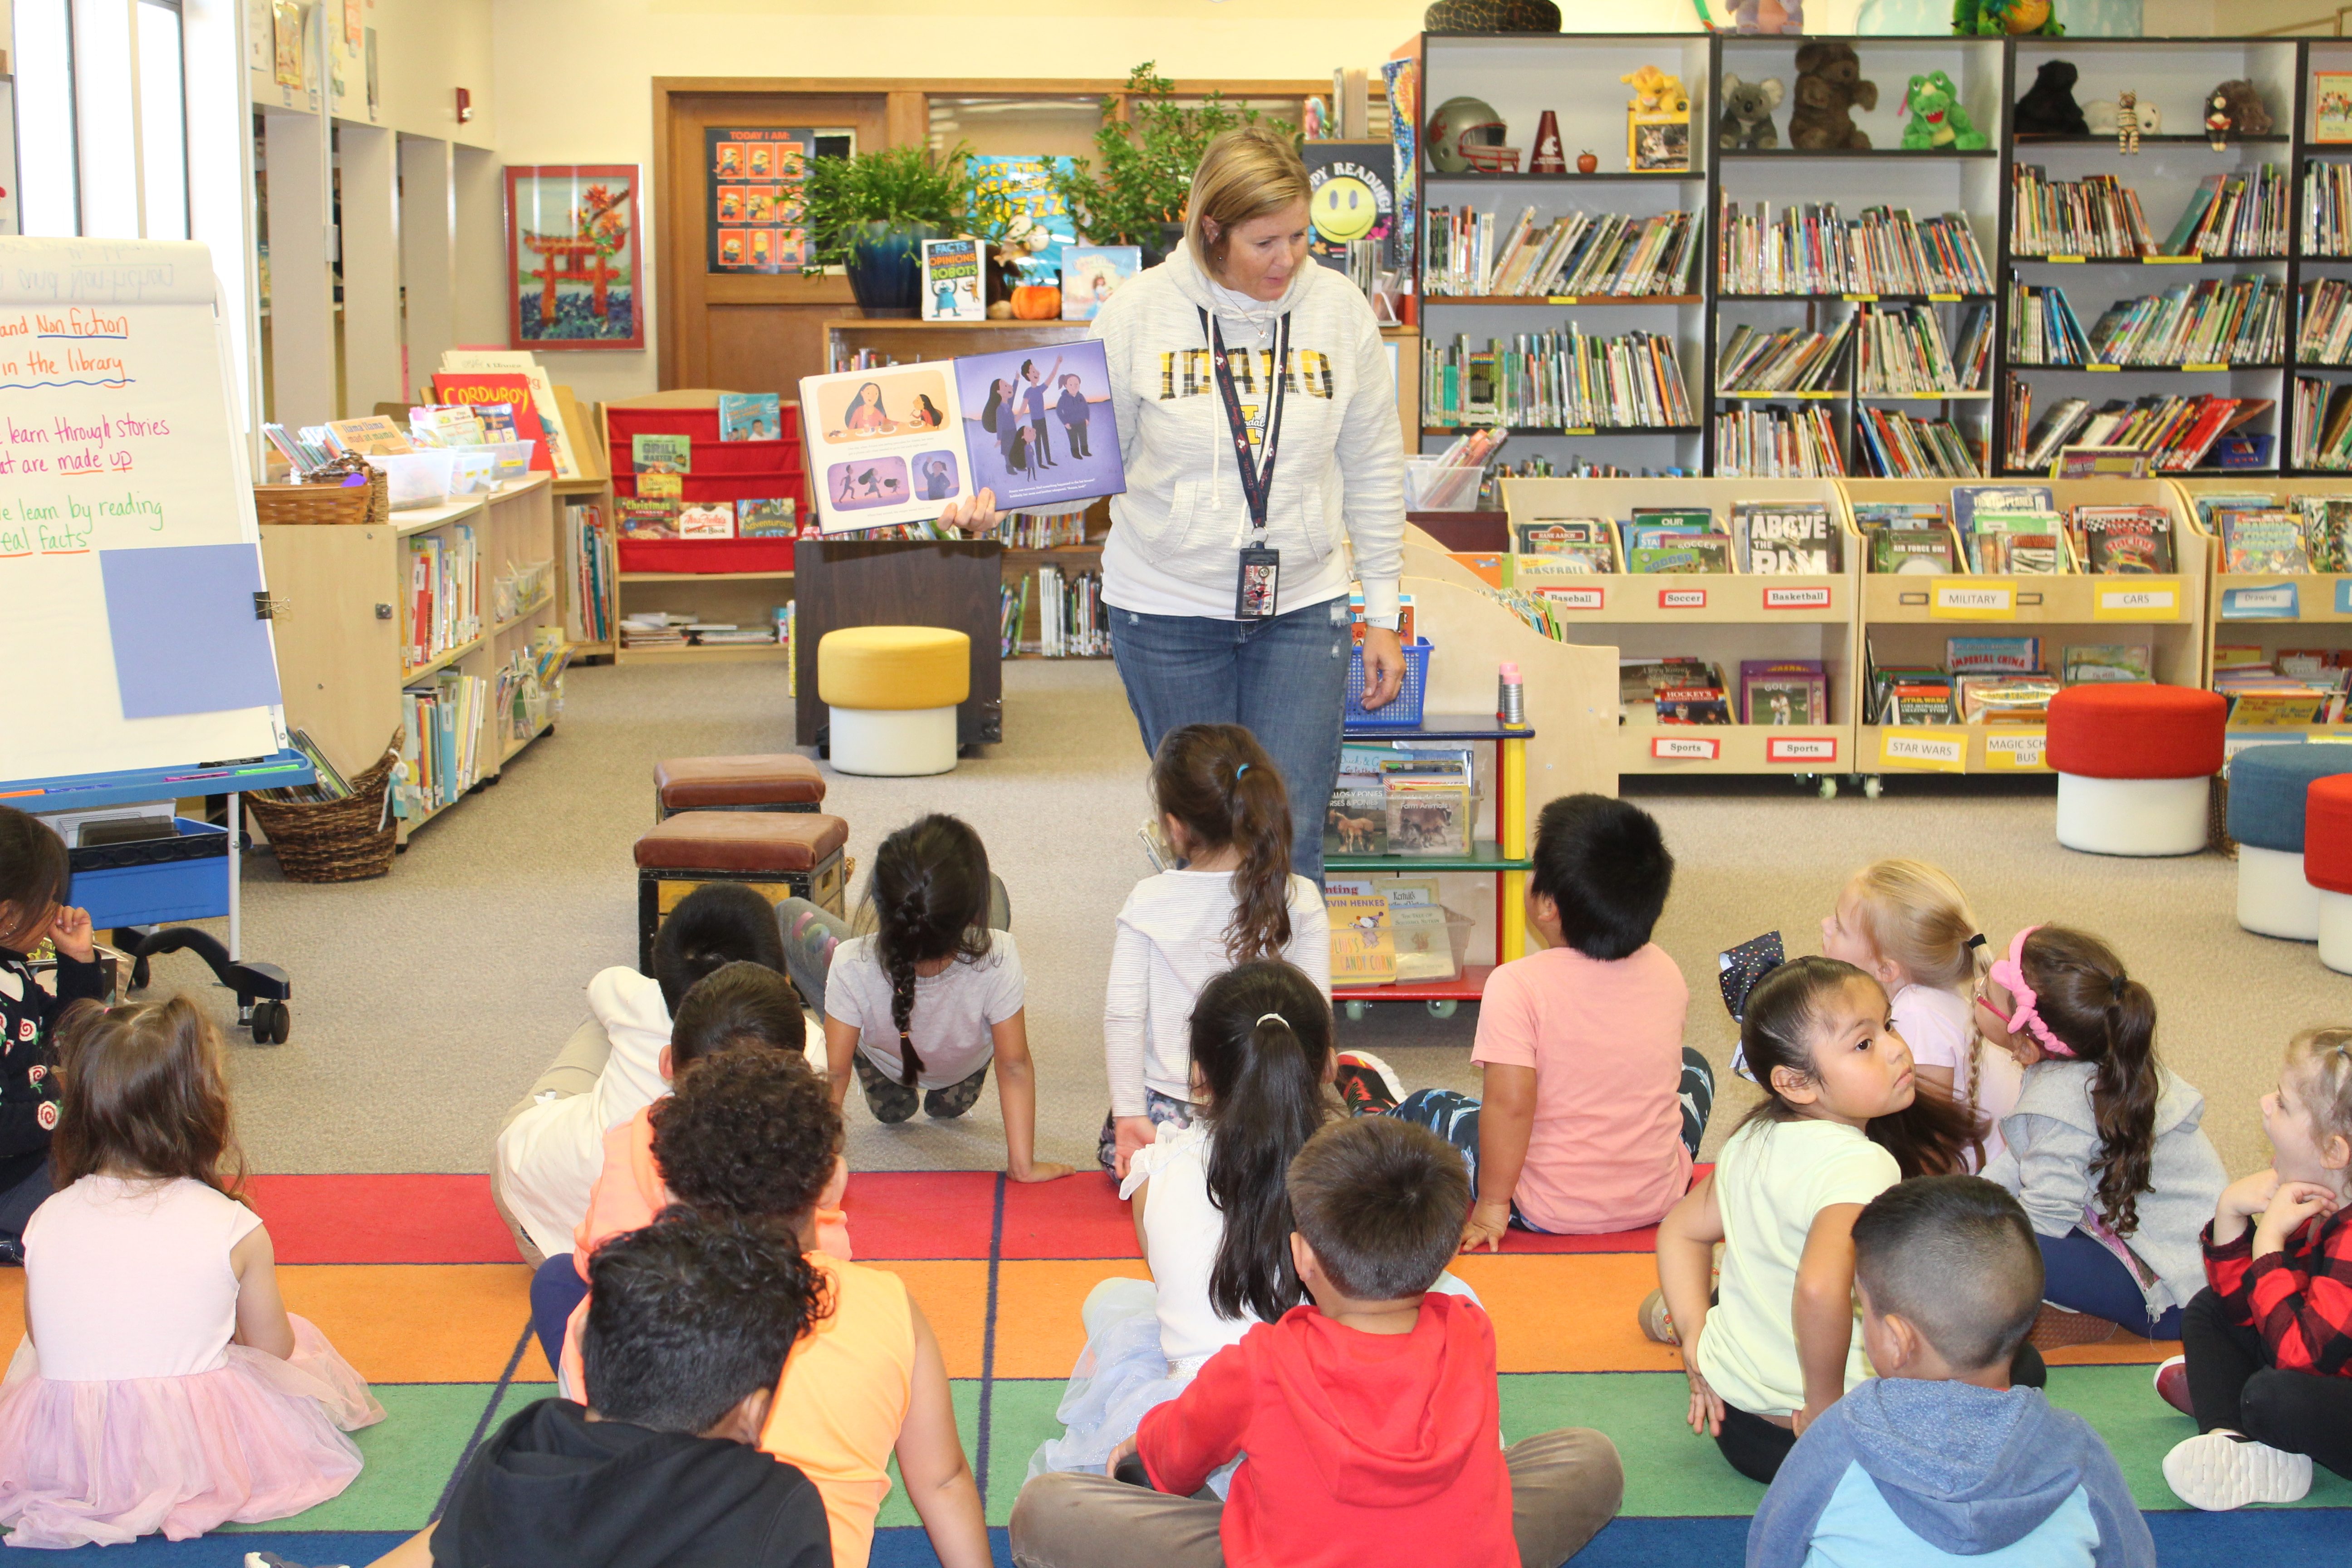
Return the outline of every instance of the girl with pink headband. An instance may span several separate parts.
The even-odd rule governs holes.
[[[2006,1147],[1983,1173],[2017,1194],[2034,1226],[2046,1265],[2045,1310],[2033,1340],[2041,1348],[2106,1339],[2119,1324],[2151,1339],[2179,1338],[2182,1306],[2204,1285],[2200,1233],[2228,1178],[2201,1126],[2203,1096],[2156,1059],[2153,997],[2105,943],[2085,932],[2043,924],[2017,931],[1977,994],[1977,1024],[1988,1044],[2006,1049],[2025,1070],[2017,1107],[2000,1123]]]

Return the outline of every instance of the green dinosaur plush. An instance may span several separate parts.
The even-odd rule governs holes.
[[[1938,70],[1911,77],[1906,97],[1909,118],[1903,132],[1902,145],[1906,150],[1976,150],[1987,147],[1989,139],[1977,129],[1958,100],[1956,87],[1945,72]]]
[[[1957,36],[2064,35],[2065,29],[2056,19],[2054,0],[1954,0],[1953,31]]]

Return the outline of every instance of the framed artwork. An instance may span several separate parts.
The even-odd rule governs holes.
[[[646,342],[640,305],[641,267],[638,192],[640,171],[637,165],[509,165],[505,169],[509,240],[510,346],[520,349],[643,349]]]
[[[2352,73],[2315,72],[2313,81],[2315,111],[2314,142],[2319,143],[2352,143]]]

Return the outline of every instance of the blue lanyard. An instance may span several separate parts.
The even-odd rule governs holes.
[[[1287,378],[1287,348],[1291,321],[1287,311],[1282,316],[1277,332],[1268,414],[1262,443],[1263,461],[1252,451],[1247,423],[1241,409],[1219,326],[1205,309],[1199,310],[1211,349],[1215,377],[1235,448],[1237,468],[1254,531],[1264,534]]]

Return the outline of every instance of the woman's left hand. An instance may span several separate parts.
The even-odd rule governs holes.
[[[1360,703],[1368,710],[1382,708],[1399,694],[1405,676],[1405,660],[1400,634],[1395,630],[1367,626],[1362,632],[1362,650],[1367,686]]]
[[[987,534],[995,532],[999,516],[992,489],[984,488],[975,494],[967,495],[947,503],[937,521],[942,529],[953,529],[967,534]]]

